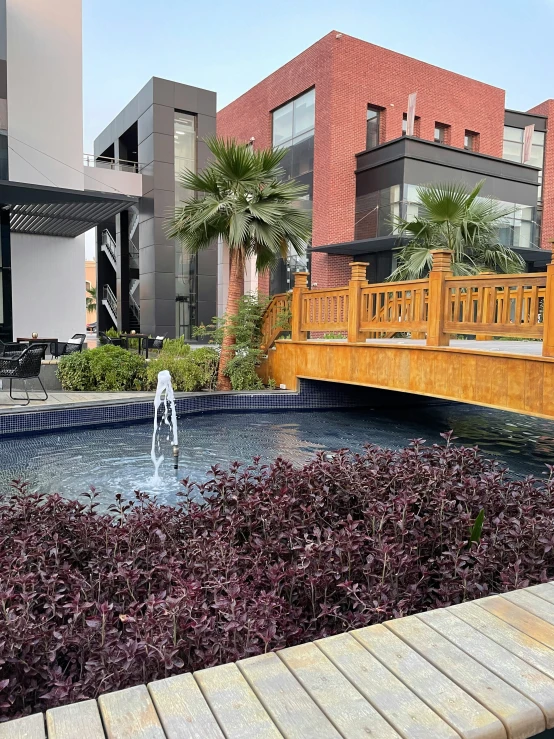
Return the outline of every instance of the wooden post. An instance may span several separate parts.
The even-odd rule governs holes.
[[[545,294],[543,310],[544,319],[543,342],[542,356],[554,357],[554,252],[551,257],[551,261],[547,268],[547,273]]]
[[[368,285],[367,277],[367,268],[370,263],[360,262],[353,262],[349,264],[351,271],[351,278],[349,282],[348,323],[347,338],[348,343],[353,343],[365,341],[365,337],[361,333],[359,328],[360,324],[361,298],[361,292],[362,288]]]
[[[452,274],[451,268],[452,252],[448,250],[432,250],[432,269],[429,275],[428,317],[427,346],[448,346],[450,337],[444,331],[444,327],[446,315],[446,298],[447,292],[446,277]]]
[[[490,306],[491,291],[483,289],[483,296],[482,315],[484,324],[489,322],[488,318]],[[476,341],[490,341],[494,339],[493,335],[486,335],[476,335]],[[479,274],[492,276],[497,273],[490,271],[484,271]]]
[[[307,284],[309,272],[296,272],[294,275],[294,286],[292,291],[291,320],[291,337],[293,341],[307,341],[307,332],[301,331],[302,319],[302,294],[307,288]]]

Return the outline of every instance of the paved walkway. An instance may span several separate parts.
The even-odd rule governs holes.
[[[48,393],[49,398],[45,401],[32,399],[29,406],[23,406],[17,401],[11,400],[8,392],[0,390],[0,411],[11,411],[18,412],[27,410],[31,408],[44,408],[64,406],[73,406],[79,404],[94,404],[121,401],[153,399],[154,395],[153,391],[141,392],[74,392],[52,391]],[[39,391],[29,390],[31,398],[39,395]],[[19,394],[22,390],[14,387],[14,394]],[[32,380],[28,383],[31,387]]]
[[[530,737],[552,737],[554,722],[554,582],[381,624],[294,647],[100,696],[98,701],[90,700],[46,712],[47,739],[274,739],[363,739],[526,739]],[[44,716],[40,714],[0,725],[0,739],[45,739]]]

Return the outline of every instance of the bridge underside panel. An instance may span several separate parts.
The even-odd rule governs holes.
[[[536,356],[495,352],[491,353],[450,347],[436,347],[383,344],[341,344],[334,342],[304,342],[278,341],[262,369],[263,374],[290,389],[296,388],[299,378],[319,380],[366,386],[451,400],[552,419],[554,415],[554,359]]]

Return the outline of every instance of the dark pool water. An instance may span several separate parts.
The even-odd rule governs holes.
[[[453,428],[459,443],[479,445],[485,454],[505,462],[516,475],[543,475],[546,463],[554,463],[554,422],[470,406],[446,404],[412,407],[395,411],[365,410],[265,413],[238,413],[185,416],[179,420],[180,464],[178,475],[172,469],[171,446],[164,439],[163,446],[166,457],[160,469],[161,483],[153,485],[153,470],[150,453],[152,427],[150,423],[15,438],[0,442],[0,494],[9,493],[12,479],[25,479],[36,489],[71,496],[80,495],[94,485],[105,502],[111,502],[116,493],[130,494],[136,488],[157,494],[161,502],[175,502],[180,480],[187,475],[196,480],[205,479],[210,467],[217,463],[224,465],[235,459],[248,462],[257,454],[267,461],[281,454],[299,465],[320,450],[331,451],[341,447],[359,450],[369,442],[392,448],[404,447],[411,438],[421,437],[430,442],[441,441],[440,432]]]

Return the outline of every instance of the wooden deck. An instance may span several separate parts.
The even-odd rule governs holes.
[[[381,624],[256,657],[99,696],[98,701],[89,700],[0,725],[0,739],[195,739],[332,739],[343,737],[350,739],[523,739],[530,737],[554,738],[554,582]]]

